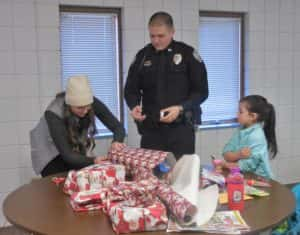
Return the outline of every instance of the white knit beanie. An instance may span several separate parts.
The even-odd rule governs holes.
[[[93,103],[93,96],[91,88],[90,88],[87,76],[83,75],[79,75],[77,76],[73,76],[69,78],[66,90],[65,100],[66,104],[73,106],[85,106],[90,104]]]

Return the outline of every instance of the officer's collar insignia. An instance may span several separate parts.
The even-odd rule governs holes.
[[[193,54],[194,58],[201,63],[202,63],[202,59],[199,54],[195,49],[193,52]]]
[[[173,58],[173,62],[177,65],[181,63],[182,59],[182,55],[180,54],[174,54]]]
[[[152,65],[152,64],[151,60],[147,60],[143,63],[145,64],[143,65],[147,67]]]

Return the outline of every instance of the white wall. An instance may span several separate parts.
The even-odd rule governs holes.
[[[211,10],[247,12],[246,23],[247,30],[246,39],[247,44],[246,51],[247,62],[246,71],[247,82],[250,94],[256,93],[264,95],[274,104],[278,114],[277,131],[279,146],[279,154],[272,164],[279,181],[286,183],[300,181],[300,153],[297,148],[300,144],[300,107],[296,100],[300,99],[300,65],[300,0],[0,0],[0,156],[1,160],[0,171],[0,201],[1,205],[6,195],[17,187],[29,181],[34,176],[31,166],[29,142],[29,131],[36,123],[48,103],[61,88],[60,78],[59,29],[59,4],[121,7],[123,11],[123,36],[124,76],[126,76],[129,65],[138,49],[148,42],[147,22],[151,14],[158,10],[168,11],[174,17],[176,30],[176,38],[197,47],[197,28],[199,19],[198,14],[199,10]],[[232,134],[232,129],[214,130],[202,130],[197,135],[197,152],[201,157],[202,162],[209,162],[208,156],[213,153],[219,154],[224,144]],[[138,146],[139,140],[133,123],[129,117],[129,133],[127,141],[130,146]],[[104,154],[111,140],[99,140],[97,149]],[[4,221],[4,217],[0,212],[0,226]]]

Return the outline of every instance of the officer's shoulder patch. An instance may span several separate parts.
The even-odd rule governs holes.
[[[137,56],[135,54],[135,56],[130,64],[131,67],[135,62],[137,57]]]
[[[198,52],[196,52],[198,51],[194,49],[193,51],[193,55],[195,59],[201,63],[203,62],[203,61]]]

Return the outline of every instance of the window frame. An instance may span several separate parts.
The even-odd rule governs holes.
[[[214,11],[199,11],[199,30],[200,28],[200,17],[205,17],[226,18],[239,18],[241,27],[240,32],[240,66],[239,71],[240,71],[239,75],[240,83],[240,94],[239,94],[241,98],[244,97],[245,93],[245,39],[245,13],[239,12],[234,12]],[[203,128],[220,128],[235,127],[237,124],[237,118],[232,118],[234,119],[223,120],[219,122],[207,121],[203,121],[201,125],[198,127]],[[209,83],[209,73],[208,75],[208,85]],[[205,60],[204,58],[204,62],[205,64]]]
[[[59,8],[59,13],[65,12],[84,13],[102,13],[115,14],[117,17],[117,40],[118,56],[118,64],[119,62],[118,69],[118,75],[119,79],[118,84],[119,89],[118,89],[117,93],[119,96],[119,111],[120,117],[116,116],[116,118],[120,121],[123,126],[124,122],[124,110],[123,95],[124,97],[123,88],[123,62],[122,57],[123,59],[122,48],[122,25],[121,8],[110,8],[98,7],[80,6],[64,5],[60,5]],[[95,137],[105,138],[105,137],[113,135],[110,133],[97,133]],[[61,52],[61,46],[60,48],[60,54]],[[59,26],[60,28],[60,23]]]

